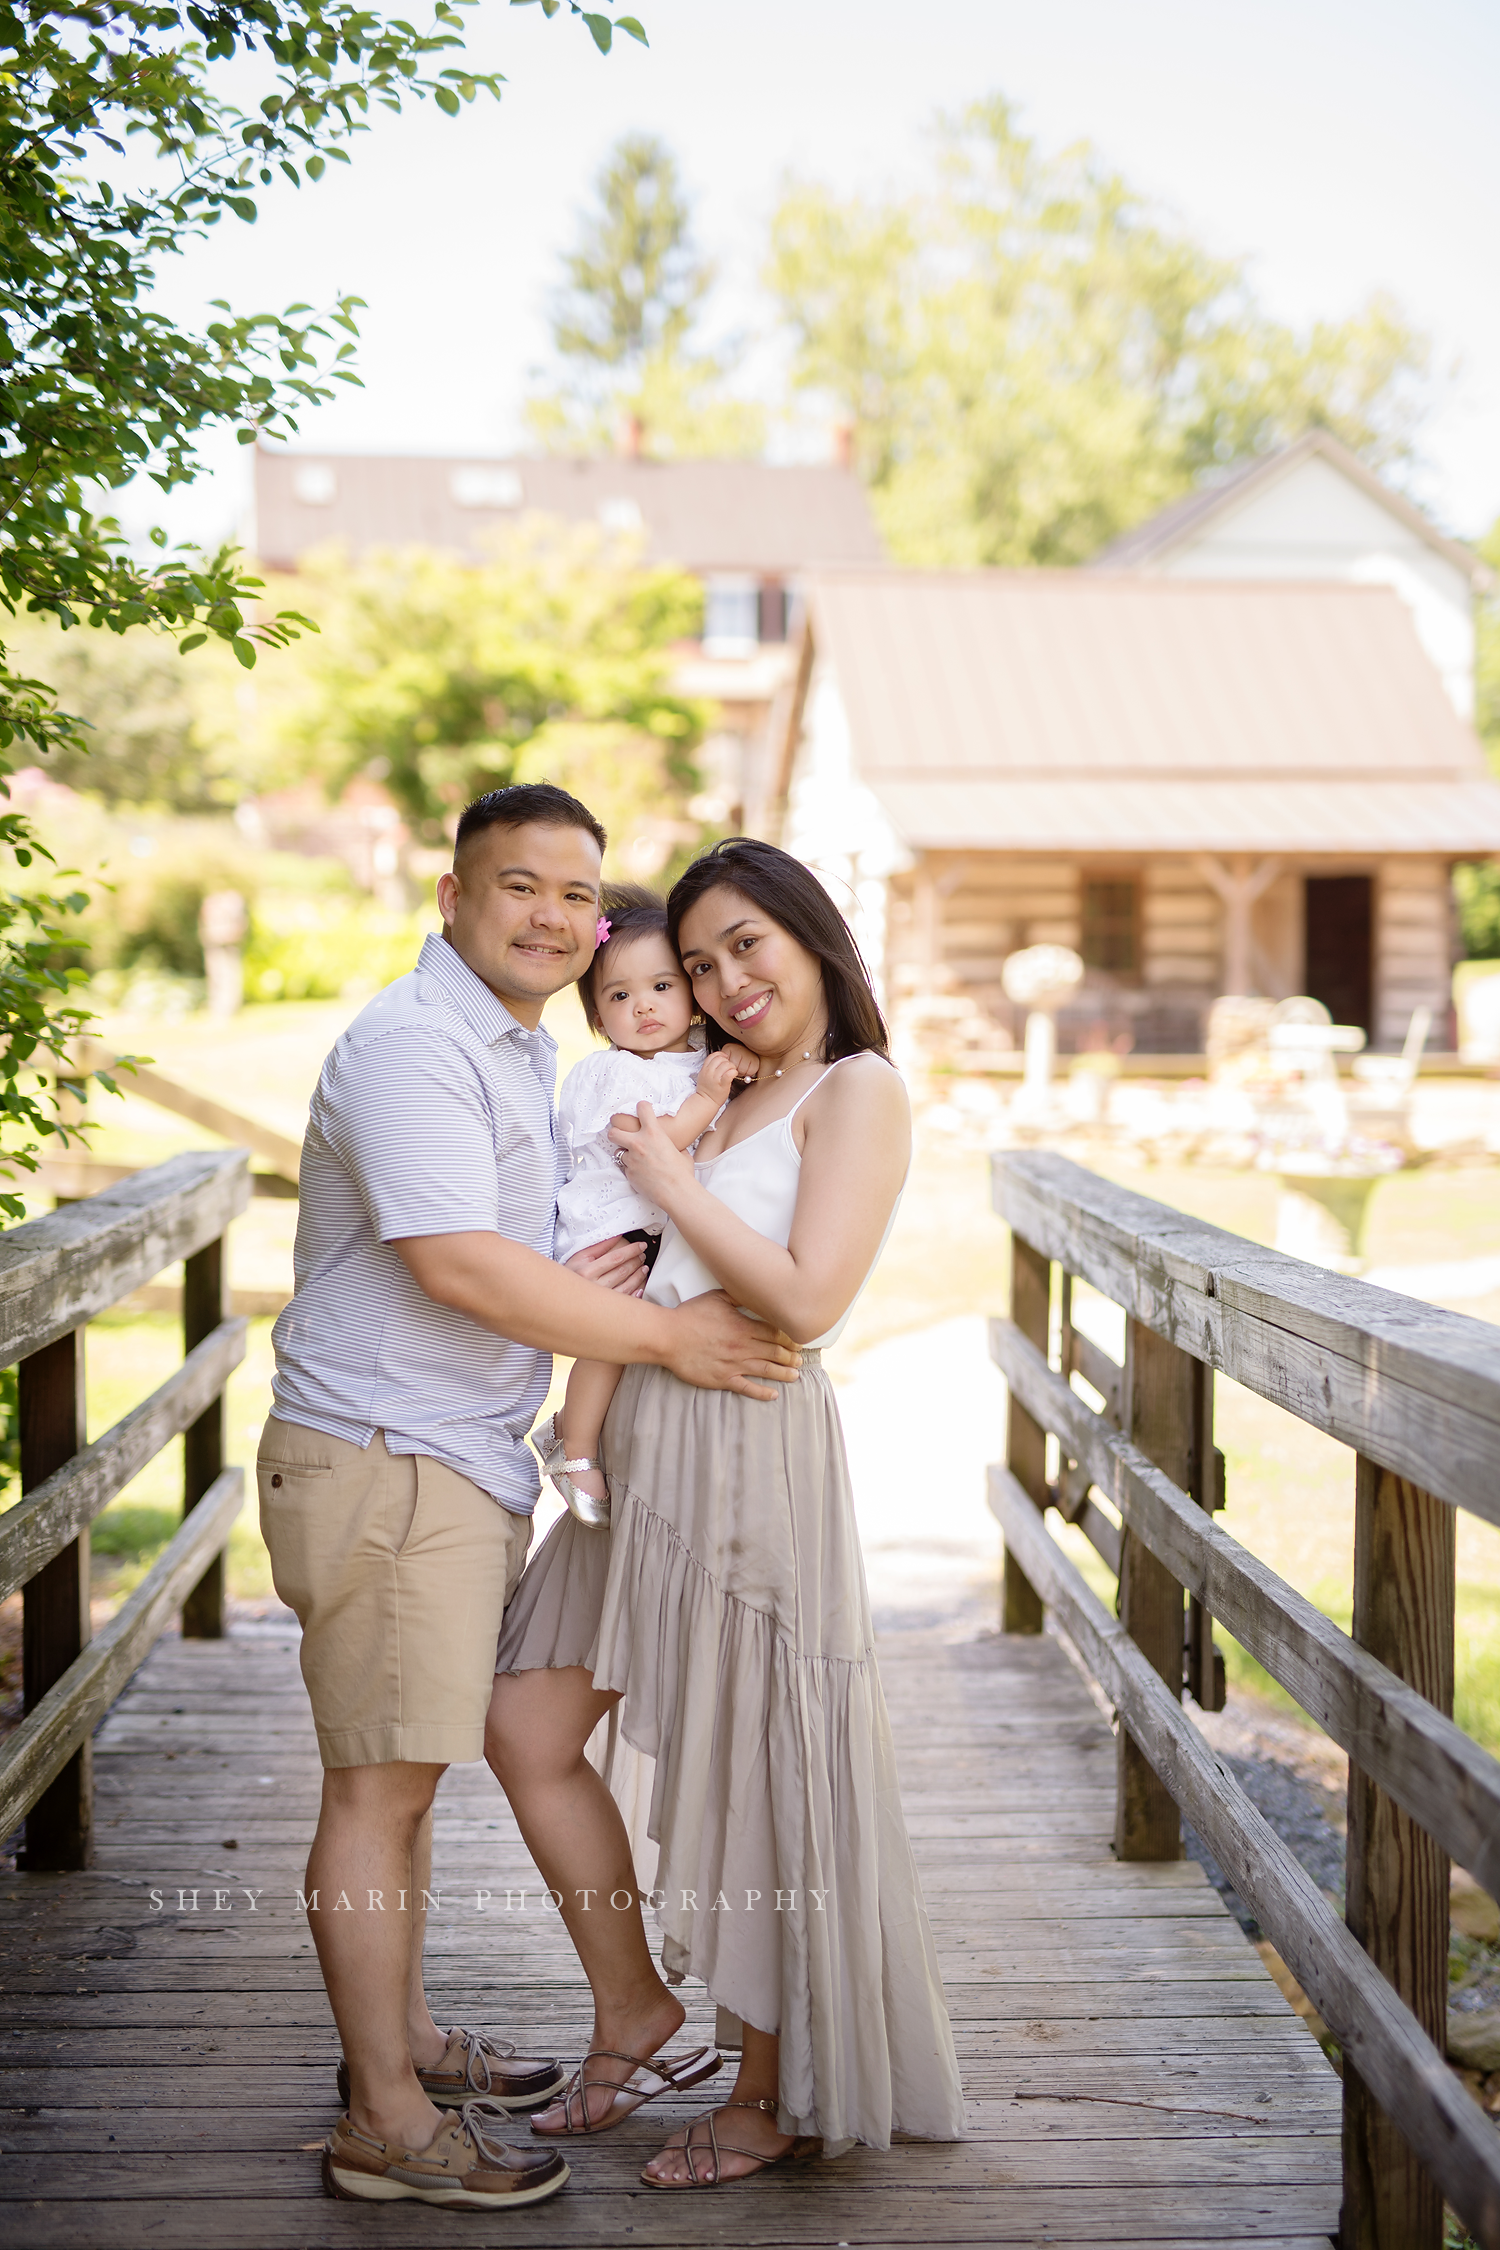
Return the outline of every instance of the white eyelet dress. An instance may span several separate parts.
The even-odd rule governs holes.
[[[700,1977],[721,2007],[780,2040],[780,2129],[821,2136],[830,2155],[856,2141],[886,2149],[893,2129],[942,2140],[963,2136],[962,2090],[936,1957],[904,1822],[839,1418],[820,1355],[844,1321],[806,1350],[801,1378],[768,1402],[692,1387],[656,1366],[626,1368],[603,1430],[613,1518],[607,1536],[562,1518],[525,1572],[502,1629],[497,1670],[587,1665],[599,1689],[622,1693],[618,1722],[626,1741],[655,1762],[648,1828],[660,1846],[654,1897],[668,1975]],[[768,1239],[788,1243],[802,1161],[791,1130],[795,1110],[695,1168],[700,1181]],[[646,1295],[673,1305],[717,1286],[686,1243],[669,1227]]]

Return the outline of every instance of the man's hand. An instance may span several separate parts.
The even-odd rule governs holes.
[[[564,1262],[567,1268],[587,1280],[626,1296],[639,1297],[643,1290],[647,1276],[644,1244],[614,1237],[575,1253]]]
[[[732,1390],[763,1401],[776,1397],[775,1384],[798,1380],[800,1373],[800,1350],[791,1340],[766,1322],[742,1315],[721,1291],[695,1297],[672,1313],[673,1347],[664,1364],[681,1380],[697,1387]]]

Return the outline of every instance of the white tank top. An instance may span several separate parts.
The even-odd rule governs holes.
[[[799,1099],[792,1110],[714,1156],[694,1164],[695,1178],[757,1233],[785,1248],[789,1241],[800,1181],[801,1157],[791,1127],[798,1110],[839,1065],[836,1061]],[[673,1225],[668,1224],[644,1294],[647,1300],[671,1308],[721,1286]],[[803,1348],[820,1350],[833,1344],[841,1333],[888,1240],[900,1202],[899,1194],[874,1259],[853,1300],[832,1328]]]

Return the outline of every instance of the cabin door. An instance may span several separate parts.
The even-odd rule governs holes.
[[[1373,1032],[1373,878],[1367,875],[1340,875],[1305,879],[1305,992],[1325,1004],[1335,1023],[1360,1026],[1369,1037]]]

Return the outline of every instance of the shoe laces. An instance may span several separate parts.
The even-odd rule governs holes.
[[[498,2105],[482,2098],[476,2098],[464,2102],[460,2107],[459,2116],[463,2136],[479,2155],[499,2158],[504,2163],[510,2163],[509,2151],[502,2135],[513,2123],[508,2113]]]
[[[455,2026],[448,2034],[450,2041],[455,2037],[463,2039],[465,2056],[465,2085],[478,2085],[481,2094],[489,2094],[494,2077],[490,2067],[491,2058],[497,2061],[513,2058],[517,2050],[513,2042],[494,2039],[487,2035]],[[482,2071],[482,2080],[475,2074]]]

